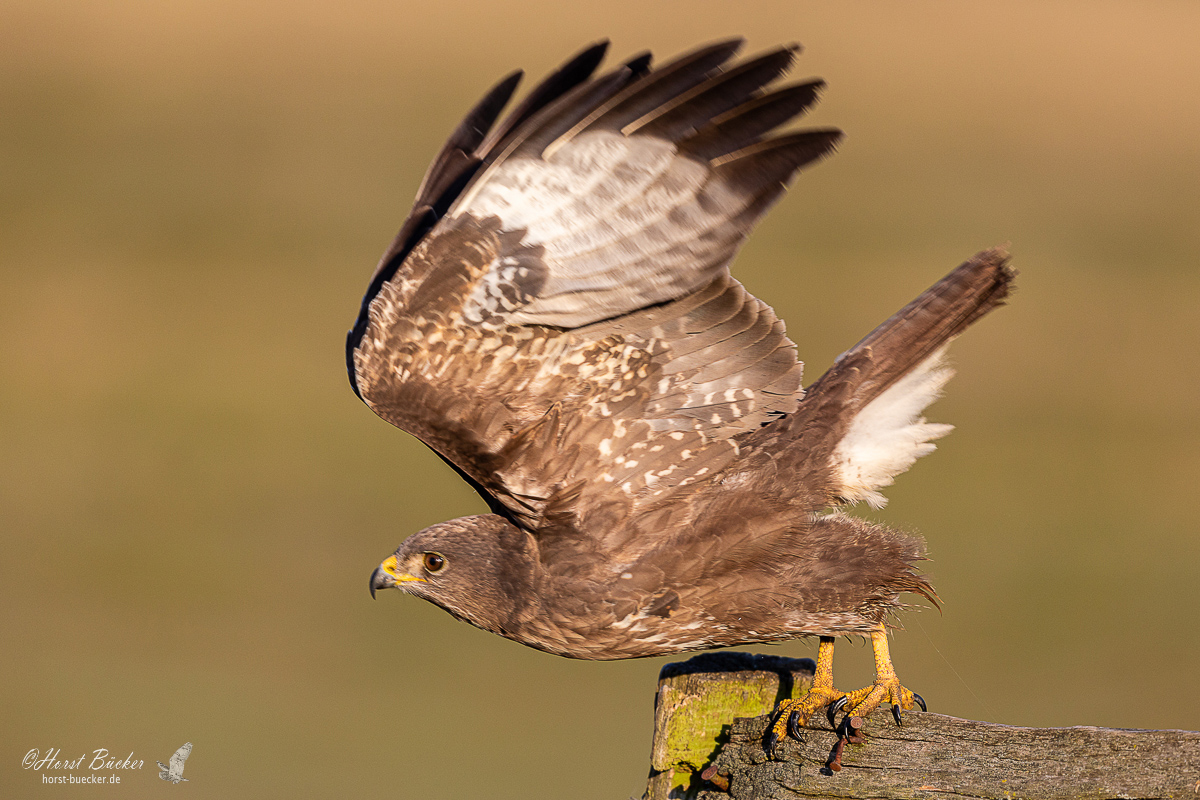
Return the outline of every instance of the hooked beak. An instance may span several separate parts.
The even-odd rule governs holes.
[[[373,572],[370,579],[369,587],[373,600],[377,590],[397,587],[400,583],[415,582],[424,582],[423,578],[416,577],[400,568],[395,555],[384,560]]]
[[[373,572],[370,579],[370,592],[373,599],[375,598],[376,590],[381,589],[390,588],[396,584],[393,579],[383,571],[382,567],[377,567]]]

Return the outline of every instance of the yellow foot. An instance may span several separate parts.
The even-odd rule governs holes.
[[[927,710],[924,700],[917,694],[902,686],[897,678],[893,675],[889,678],[878,678],[873,684],[845,695],[844,700],[831,710],[835,713],[846,708],[846,719],[864,718],[886,701],[891,704],[893,716],[897,725],[902,725],[901,711],[910,709],[918,705],[922,711]]]
[[[831,687],[814,687],[802,697],[797,699],[789,699],[782,701],[776,710],[776,718],[767,736],[767,751],[771,753],[778,741],[788,734],[793,738],[800,738],[800,729],[807,724],[811,716],[822,709],[826,709],[831,727],[835,727],[833,707],[845,696],[843,692]]]
[[[784,700],[777,709],[775,718],[766,735],[764,744],[768,755],[773,755],[775,746],[786,736],[799,738],[801,729],[818,710],[825,709],[831,725],[838,734],[838,741],[828,763],[830,770],[841,770],[840,758],[846,743],[858,744],[865,741],[861,731],[866,716],[885,702],[889,702],[897,725],[902,724],[901,712],[918,705],[924,712],[927,706],[921,697],[901,685],[890,660],[886,632],[882,624],[871,635],[875,658],[876,678],[873,684],[848,694],[834,688],[832,676],[833,637],[821,636],[812,688],[801,698]],[[835,715],[845,709],[845,714],[840,725],[835,723]]]
[[[845,695],[830,708],[830,718],[843,708],[848,709],[840,725],[834,726],[839,738],[825,767],[837,773],[842,767],[841,761],[845,743],[860,744],[866,741],[862,731],[866,716],[886,700],[891,703],[893,718],[898,726],[902,725],[901,711],[910,709],[915,705],[926,711],[926,704],[920,696],[901,685],[894,674],[886,678],[880,677],[871,685]]]
[[[871,685],[847,694],[833,709],[834,713],[844,708],[847,712],[842,724],[838,729],[840,735],[854,743],[861,738],[858,733],[864,718],[886,701],[890,703],[894,720],[898,726],[902,724],[901,711],[910,709],[918,705],[923,711],[927,710],[924,700],[918,695],[901,685],[890,660],[886,633],[882,627],[871,635],[876,665],[876,680]]]
[[[817,662],[811,689],[801,698],[783,700],[777,708],[775,720],[766,736],[765,747],[768,754],[773,754],[776,744],[787,735],[800,738],[800,730],[818,710],[826,709],[831,727],[835,727],[832,709],[842,700],[845,694],[832,686],[833,637],[824,637],[820,638]]]

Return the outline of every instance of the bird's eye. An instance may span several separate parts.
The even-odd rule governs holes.
[[[446,565],[446,560],[442,555],[435,552],[429,552],[424,554],[423,563],[424,567],[427,572],[434,573],[441,571]]]

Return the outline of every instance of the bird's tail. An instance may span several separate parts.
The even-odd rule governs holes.
[[[951,272],[878,327],[852,348],[841,355],[830,369],[809,388],[808,396],[819,395],[838,385],[854,387],[846,399],[853,407],[862,408],[876,399],[907,374],[928,361],[971,324],[990,311],[1003,304],[1010,292],[1016,273],[1008,265],[1008,253],[1000,247],[980,253]]]
[[[997,248],[980,253],[948,274],[838,358],[834,365],[808,389],[797,411],[784,421],[776,434],[791,439],[788,448],[797,468],[822,481],[824,500],[831,503],[866,501],[877,508],[886,502],[879,490],[893,482],[894,476],[906,470],[917,458],[935,449],[931,441],[948,433],[953,426],[927,423],[920,414],[936,398],[953,372],[942,361],[947,344],[976,320],[1005,302],[1016,274],[1008,265],[1007,251]]]

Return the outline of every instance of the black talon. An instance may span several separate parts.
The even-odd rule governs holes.
[[[800,711],[792,711],[789,716],[787,726],[788,734],[793,738],[798,740],[802,738],[799,721],[800,719]]]
[[[848,703],[848,695],[842,695],[841,697],[828,707],[827,716],[832,727],[837,728],[834,719],[836,714],[843,710]]]
[[[892,714],[894,718],[895,722],[897,726],[903,726],[901,715],[901,705],[894,703],[892,706]]]
[[[845,716],[835,730],[839,737],[840,738],[848,738],[851,736],[855,735],[855,731],[850,727],[850,716]]]
[[[774,749],[777,742],[777,737],[772,727],[767,733],[764,742],[764,747],[768,756],[773,756]]]
[[[923,712],[927,712],[927,707],[925,702],[921,696],[913,691],[913,697]]]
[[[826,713],[831,727],[836,731],[838,728],[835,718],[837,713],[845,708],[848,701],[846,695],[843,695],[827,707]]]

